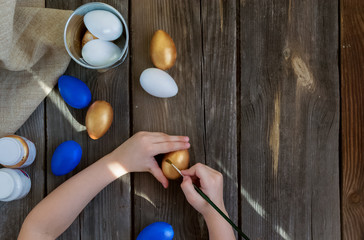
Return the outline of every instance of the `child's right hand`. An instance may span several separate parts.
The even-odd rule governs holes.
[[[186,170],[181,171],[184,176],[183,181],[181,187],[185,195],[188,202],[199,212],[206,218],[208,218],[217,214],[216,210],[211,207],[206,200],[202,198],[194,188],[191,182],[194,182],[223,212],[227,214],[224,206],[223,195],[223,177],[221,173],[207,166],[200,163],[197,164]]]
[[[168,181],[162,172],[154,158],[156,155],[189,148],[190,146],[188,137],[184,136],[171,136],[164,133],[156,132],[138,132],[109,154],[113,162],[121,165],[126,172],[150,172],[166,189],[168,186]]]

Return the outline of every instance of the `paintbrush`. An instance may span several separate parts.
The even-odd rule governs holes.
[[[249,240],[249,239],[242,231],[239,227],[235,225],[233,221],[225,214],[223,213],[219,207],[215,205],[207,195],[199,188],[194,184],[192,183],[194,187],[195,190],[215,209],[226,221],[237,231],[240,236],[247,240]],[[184,176],[178,168],[168,159],[165,161],[170,164],[183,178]]]

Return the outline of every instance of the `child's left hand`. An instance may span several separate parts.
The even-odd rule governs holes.
[[[180,136],[172,136],[162,133],[139,132],[125,142],[115,150],[78,173],[62,184],[38,204],[29,214],[23,224],[18,239],[55,239],[63,233],[73,222],[88,203],[105,187],[117,178],[129,172],[140,172],[147,171],[151,173],[162,183],[165,188],[168,186],[168,181],[162,172],[154,158],[155,155],[189,148],[190,146],[188,137]]]
[[[164,133],[154,132],[138,132],[112,152],[109,156],[115,161],[122,165],[127,172],[150,172],[166,189],[168,186],[168,181],[159,167],[154,157],[155,156],[162,153],[166,153],[179,150],[188,149],[190,146],[188,137],[184,136],[171,136]]]

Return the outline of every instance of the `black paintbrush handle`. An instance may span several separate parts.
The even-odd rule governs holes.
[[[232,220],[221,211],[210,199],[207,195],[203,193],[201,189],[200,189],[195,185],[193,184],[194,187],[197,192],[213,207],[228,223],[237,231],[240,236],[247,240],[249,240],[249,238],[243,233],[241,229],[234,224]]]

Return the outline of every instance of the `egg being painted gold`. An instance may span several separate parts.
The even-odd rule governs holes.
[[[108,102],[104,101],[95,101],[89,108],[86,115],[86,127],[88,134],[91,138],[95,140],[101,138],[107,131],[110,127],[112,123],[113,119],[113,110],[111,106]]]
[[[92,40],[99,39],[87,30],[82,39],[82,47],[88,42]]]
[[[177,54],[175,45],[172,39],[169,34],[162,30],[157,30],[154,34],[151,41],[150,46],[150,53],[151,59],[154,65],[158,68],[164,70],[171,68],[174,64],[176,60]]]
[[[167,178],[171,180],[177,179],[182,176],[174,169],[172,165],[165,161],[168,159],[180,170],[184,170],[188,168],[189,164],[189,154],[188,150],[181,150],[179,151],[171,152],[167,154],[163,157],[162,164],[162,171]]]

